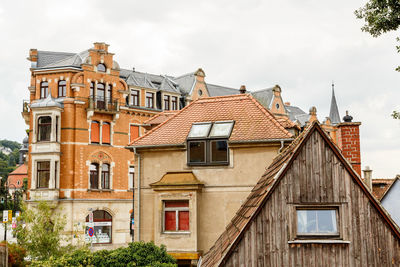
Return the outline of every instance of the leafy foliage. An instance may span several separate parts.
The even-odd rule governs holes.
[[[128,244],[128,247],[123,247],[112,250],[101,250],[93,252],[86,248],[76,250],[70,253],[65,254],[61,257],[57,258],[53,257],[46,261],[33,261],[31,266],[50,266],[54,267],[73,266],[93,266],[104,267],[108,266],[123,267],[143,266],[160,267],[176,267],[175,260],[168,254],[167,254],[165,246],[158,247],[152,242],[144,243],[146,242],[136,242]]]
[[[24,259],[26,256],[26,250],[17,244],[13,243],[7,243],[8,249],[8,260],[9,266],[17,267],[21,267],[26,266],[26,261],[25,263]]]
[[[65,249],[61,245],[62,238],[61,233],[64,229],[65,225],[65,218],[55,212],[54,207],[45,202],[39,202],[36,208],[27,209],[25,208],[20,217],[20,220],[24,221],[26,225],[19,224],[15,230],[17,238],[18,244],[26,250],[28,254],[32,259],[43,260],[48,260],[51,256],[58,257],[62,255]]]

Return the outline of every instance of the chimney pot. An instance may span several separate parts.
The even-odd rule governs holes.
[[[241,85],[240,88],[239,92],[240,90],[240,94],[242,94],[246,93],[246,86],[245,85]]]
[[[343,121],[346,122],[352,122],[353,118],[351,115],[350,116],[348,111],[346,111],[346,115],[343,117]]]
[[[369,166],[366,166],[364,170],[363,169],[364,177],[364,183],[368,186],[371,191],[372,189],[372,171]]]

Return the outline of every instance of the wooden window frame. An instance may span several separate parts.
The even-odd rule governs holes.
[[[154,93],[152,92],[146,92],[146,108],[149,108],[154,109]]]
[[[189,207],[190,207],[190,203],[189,199],[170,199],[166,200],[162,200],[162,205],[163,209],[162,214],[162,233],[167,234],[190,234],[190,228],[191,230],[190,223],[191,213]],[[169,230],[165,230],[165,222],[166,224],[165,213],[167,211],[175,211],[175,216],[176,229],[175,231]],[[189,213],[189,230],[179,230],[179,211],[188,211]],[[187,207],[176,207],[166,208],[165,205],[166,202],[187,202]]]
[[[47,97],[49,93],[49,83],[46,81],[42,81],[40,84],[40,99],[43,99]]]
[[[341,205],[337,204],[300,204],[294,205],[293,212],[294,216],[293,217],[294,222],[293,223],[293,230],[294,236],[293,236],[295,240],[302,240],[325,239],[338,239],[343,240],[343,234],[341,214]],[[336,210],[336,223],[337,233],[298,233],[298,222],[297,211],[300,210]]]
[[[176,96],[172,96],[171,99],[171,110],[178,110],[178,97]]]
[[[164,95],[163,98],[164,106],[164,110],[170,110],[170,96],[168,95]]]
[[[52,129],[52,124],[53,120],[51,116],[47,115],[42,115],[44,116],[39,116],[37,120],[37,142],[49,142],[51,141]],[[40,138],[42,137],[41,132],[42,127],[46,127],[47,128],[49,127],[48,131],[50,132],[49,134],[49,138],[44,139]],[[50,122],[48,123],[41,123],[41,118],[46,118],[46,117],[50,118]]]
[[[51,161],[49,160],[45,160],[41,161],[37,161],[36,164],[36,182],[37,180],[36,188],[41,189],[48,189],[50,188],[51,170]],[[40,181],[40,173],[42,173],[43,172],[47,172],[47,176],[48,184],[47,186],[41,186]],[[40,163],[48,163],[48,169],[40,169],[39,166],[43,165]]]
[[[91,162],[89,168],[89,189],[99,190],[99,180],[100,164],[95,162]],[[92,183],[92,177],[93,173],[96,173],[95,177],[97,177],[97,183]],[[91,165],[93,165],[97,166],[96,169],[96,171],[94,171],[90,169]],[[96,185],[94,188],[93,185]]]
[[[107,189],[105,190],[111,189],[111,180],[110,173],[111,165],[107,163],[103,163],[101,166],[101,179],[100,184],[101,182],[101,188],[99,189]],[[104,166],[106,166],[104,165],[108,166],[108,170],[106,172],[103,167]],[[106,186],[106,180],[108,180],[108,186]]]
[[[140,106],[140,91],[138,90],[131,89],[130,100],[130,105],[133,106]],[[134,93],[134,94],[131,93],[135,92]]]
[[[58,83],[58,97],[66,97],[67,85],[67,84],[66,80],[60,80]]]

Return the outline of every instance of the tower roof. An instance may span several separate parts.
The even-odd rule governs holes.
[[[330,109],[329,117],[330,117],[332,124],[337,124],[341,122],[337,104],[335,95],[334,90],[334,85],[332,82],[332,95]]]

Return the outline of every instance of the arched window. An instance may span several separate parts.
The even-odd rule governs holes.
[[[85,239],[87,243],[112,243],[112,217],[107,211],[101,210],[97,210],[93,211],[93,223],[89,223],[89,216],[90,215],[86,216],[86,232]],[[93,235],[94,236],[90,237],[89,232],[89,228],[93,228]]]
[[[43,99],[47,97],[48,95],[48,82],[44,81],[42,83],[41,81],[40,88],[40,98]]]
[[[58,82],[58,97],[65,97],[66,95],[66,81],[64,80],[62,80]]]
[[[99,165],[96,163],[92,163],[90,166],[90,189],[98,189],[99,183],[98,185],[99,169]]]
[[[110,168],[109,164],[103,164],[102,167],[101,181],[101,185],[102,189],[110,189]]]
[[[38,121],[37,142],[44,141],[50,141],[51,131],[51,125],[52,121],[50,116],[41,116],[43,117],[39,117]]]
[[[97,65],[97,71],[102,72],[106,72],[106,66],[103,64],[101,63]]]

